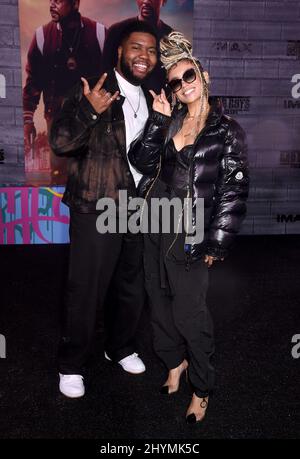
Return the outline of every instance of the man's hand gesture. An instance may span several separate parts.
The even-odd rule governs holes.
[[[107,76],[107,73],[104,73],[99,80],[93,89],[91,91],[88,82],[83,76],[81,79],[83,83],[83,93],[85,97],[86,97],[93,107],[95,111],[99,114],[103,113],[114,101],[119,95],[119,91],[116,91],[113,96],[110,92],[108,92],[103,88],[103,84]]]

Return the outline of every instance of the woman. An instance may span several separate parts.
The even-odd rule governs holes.
[[[187,423],[195,423],[203,420],[208,404],[208,400],[214,384],[214,370],[211,364],[211,358],[214,350],[212,321],[206,305],[206,295],[208,284],[208,268],[217,260],[223,260],[239,229],[246,212],[245,202],[248,194],[248,175],[244,132],[237,122],[223,114],[221,101],[217,98],[208,96],[209,77],[200,64],[192,55],[192,46],[181,33],[173,32],[160,41],[161,60],[167,71],[168,86],[177,102],[173,110],[163,90],[158,96],[152,90],[153,108],[142,135],[132,144],[129,156],[131,163],[149,179],[140,187],[145,191],[148,205],[155,198],[179,198],[184,205],[191,205],[193,227],[183,231],[178,231],[185,210],[181,213],[168,233],[163,232],[161,220],[159,234],[145,233],[145,254],[144,259],[146,287],[150,302],[155,350],[169,371],[167,380],[160,390],[162,394],[171,394],[178,391],[181,375],[187,371],[193,390],[193,396],[186,413]],[[197,198],[204,198],[204,239],[200,242],[194,240]]]

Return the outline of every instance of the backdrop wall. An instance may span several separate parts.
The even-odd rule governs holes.
[[[243,226],[242,234],[299,234],[300,230],[300,56],[300,1],[279,1],[195,0],[194,13],[194,43],[196,52],[206,65],[212,77],[212,90],[215,94],[222,95],[228,112],[238,120],[247,132],[249,148],[249,157],[251,169],[251,184],[247,218]]]
[[[222,96],[227,113],[236,118],[247,131],[251,172],[251,185],[248,212],[241,234],[300,234],[300,128],[300,1],[282,1],[194,0],[194,52],[199,57],[210,74],[212,82],[211,89],[212,94]],[[13,195],[17,201],[22,190],[15,188],[10,191],[6,186],[25,185],[22,104],[21,62],[20,58],[18,0],[0,0],[0,147],[5,151],[5,162],[0,165],[0,183],[3,187],[0,191],[0,233],[0,243],[45,242],[32,231],[30,240],[22,237],[22,203],[27,226],[29,217],[26,213],[32,202],[23,198],[18,214],[12,211]],[[39,206],[33,208],[39,218],[47,215],[53,219],[53,236],[48,232],[44,240],[56,242],[66,242],[68,222],[60,217],[68,215],[67,209],[61,203],[56,226],[53,210],[47,205],[42,187],[39,191],[42,197]],[[8,237],[6,224],[18,218],[19,230],[15,229],[15,238]],[[30,188],[27,195],[30,201],[33,195],[37,192]],[[54,193],[60,193],[64,190],[55,188]],[[48,230],[43,227],[42,232]]]

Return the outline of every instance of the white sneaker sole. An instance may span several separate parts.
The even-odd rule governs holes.
[[[146,368],[142,370],[135,371],[131,371],[127,369],[125,369],[123,365],[118,362],[117,362],[122,368],[125,372],[132,374],[141,374],[145,372],[146,370]],[[107,360],[111,362],[113,361],[108,357],[108,356],[105,351],[104,354],[104,355]]]
[[[141,374],[145,372],[147,370],[135,371],[131,371],[127,369],[126,369],[120,364],[119,364],[123,369],[125,371],[128,373],[133,374]]]
[[[60,392],[65,396],[68,398],[80,398],[84,396],[85,394],[85,390],[83,393],[77,394],[72,394],[61,390],[63,389],[59,388]]]

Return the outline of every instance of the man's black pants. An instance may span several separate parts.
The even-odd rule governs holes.
[[[68,281],[66,290],[65,315],[63,334],[58,356],[60,373],[67,374],[81,374],[83,368],[90,353],[96,325],[96,313],[99,306],[103,306],[106,295],[110,285],[115,293],[111,306],[114,309],[107,314],[108,335],[105,347],[107,353],[112,360],[118,361],[135,351],[135,337],[144,302],[143,261],[142,263],[143,243],[142,234],[98,233],[96,227],[97,215],[80,213],[71,210],[70,217],[70,252]]]

